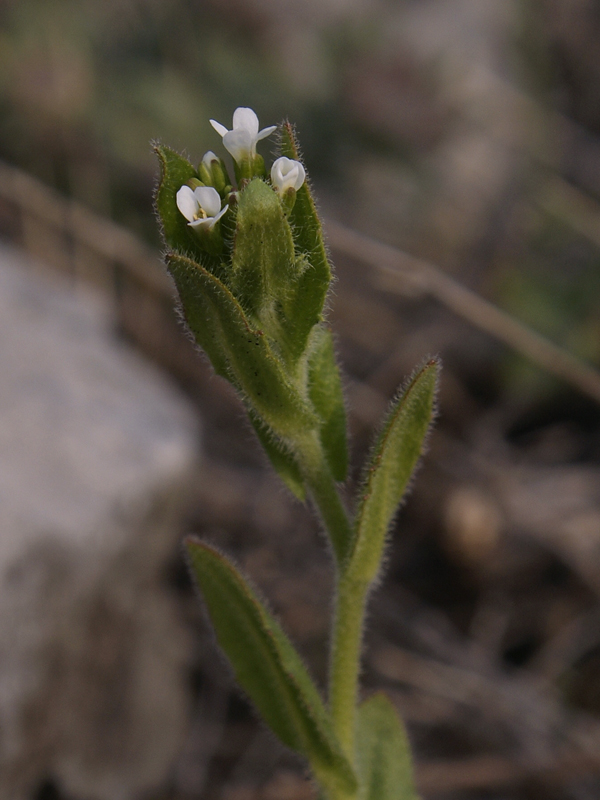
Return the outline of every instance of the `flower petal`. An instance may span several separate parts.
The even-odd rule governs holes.
[[[240,162],[245,158],[251,158],[255,153],[255,140],[251,133],[245,129],[239,128],[228,132],[223,137],[223,143],[228,152],[229,152],[236,162]]]
[[[267,137],[274,131],[277,129],[277,125],[272,125],[274,126],[269,126],[263,129],[255,135],[255,141],[261,140]]]
[[[305,171],[303,165],[298,161],[284,157],[280,157],[273,163],[271,171],[271,180],[275,189],[281,194],[292,188],[296,191],[303,185],[305,178]]]
[[[226,204],[216,216],[212,218],[213,225],[215,223],[225,214],[229,207],[229,204]]]
[[[218,214],[221,208],[221,199],[217,190],[212,187],[203,186],[205,187],[197,187],[194,191],[194,195],[198,203],[207,215],[209,217],[213,217]]]
[[[253,138],[258,134],[259,128],[259,123],[257,115],[251,108],[245,107],[239,107],[234,111],[233,118],[233,130],[242,129],[249,132]]]
[[[209,230],[213,227],[215,220],[213,217],[207,217],[189,222],[188,225],[194,229],[205,229]]]
[[[297,166],[297,173],[295,181],[293,187],[297,192],[304,183],[306,175],[305,170],[303,166],[300,162],[296,162]]]
[[[193,221],[198,209],[198,203],[191,188],[184,184],[178,191],[176,195],[176,200],[177,206],[182,215],[190,222]]]
[[[215,130],[219,135],[223,137],[228,131],[228,129],[220,123],[215,120],[209,119],[210,123]]]

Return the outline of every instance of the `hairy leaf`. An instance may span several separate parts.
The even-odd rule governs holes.
[[[317,690],[297,653],[279,625],[266,609],[241,575],[224,556],[209,546],[194,539],[188,539],[186,544],[193,573],[203,594],[220,645],[232,663],[237,679],[255,704],[265,721],[286,745],[304,755],[309,761],[318,780],[329,790],[352,792],[357,785],[352,769],[343,755],[333,731],[329,717]]]
[[[261,444],[274,469],[287,486],[298,499],[303,502],[306,498],[306,492],[303,479],[299,468],[292,454],[282,445],[277,442],[274,435],[265,429],[264,425],[250,414],[250,420]]]
[[[189,161],[173,150],[163,145],[156,145],[154,149],[158,157],[161,168],[161,177],[156,196],[156,208],[162,224],[162,230],[166,245],[169,249],[198,261],[205,267],[218,274],[219,270],[219,260],[213,256],[209,255],[200,245],[197,234],[190,228],[185,218],[178,209],[176,202],[176,196],[181,186],[186,185],[191,178],[198,178],[197,172]]]
[[[339,371],[336,363],[332,335],[328,329],[322,326],[315,329],[309,359],[309,392],[310,398],[322,422],[320,432],[321,443],[335,481],[342,481],[346,479],[348,461],[345,405]]]
[[[410,747],[403,725],[391,703],[385,695],[377,694],[362,704],[358,712],[356,748],[360,783],[359,800],[418,800],[413,783]]]
[[[284,439],[314,426],[318,423],[313,411],[289,382],[279,362],[273,355],[263,333],[252,328],[239,303],[227,287],[202,266],[187,258],[172,254],[167,257],[167,266],[175,281],[186,320],[199,345],[206,350],[217,372],[228,377],[241,392],[255,414]]]
[[[297,253],[306,257],[309,266],[299,278],[295,290],[296,295],[295,306],[297,310],[295,322],[298,337],[307,340],[313,326],[323,319],[323,309],[327,292],[332,278],[331,270],[323,239],[321,224],[309,186],[307,179],[297,193],[295,204],[289,216],[289,221],[292,228]],[[292,126],[286,122],[281,127],[281,154],[289,158],[299,160],[300,154]]]
[[[380,434],[372,449],[356,520],[354,545],[347,570],[348,579],[369,582],[375,578],[378,572],[387,531],[405,491],[423,448],[424,441],[432,419],[440,363],[434,359],[418,370],[393,404]]]

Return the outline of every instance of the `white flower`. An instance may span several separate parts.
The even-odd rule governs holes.
[[[238,107],[233,114],[233,128],[230,132],[226,127],[214,120],[210,120],[211,125],[222,137],[224,146],[238,164],[245,159],[253,159],[256,155],[256,145],[258,141],[269,136],[278,126],[270,126],[259,131],[259,123],[257,115],[252,109],[244,107]]]
[[[221,199],[219,193],[212,187],[198,187],[193,190],[188,185],[183,185],[178,191],[176,197],[177,207],[192,228],[205,229],[210,230],[214,225],[227,211],[229,205],[225,205],[221,210]]]
[[[281,196],[290,188],[296,191],[302,186],[305,180],[305,169],[299,161],[280,156],[273,164],[271,170],[271,177],[272,185]]]

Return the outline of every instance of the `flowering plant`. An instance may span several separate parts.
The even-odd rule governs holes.
[[[318,217],[291,124],[279,126],[281,156],[273,163],[269,180],[256,143],[275,131],[276,125],[259,130],[258,118],[250,108],[236,109],[231,130],[211,120],[232,158],[238,187],[234,191],[225,163],[212,152],[206,153],[198,168],[166,146],[156,146],[162,172],[156,203],[167,249],[166,265],[175,282],[186,324],[218,374],[232,383],[239,394],[259,440],[277,473],[300,501],[309,497],[318,511],[330,543],[336,575],[328,699],[326,705],[294,647],[254,589],[225,555],[193,537],[186,542],[191,568],[204,597],[219,642],[232,664],[238,680],[266,722],[285,744],[305,757],[325,800],[408,800],[415,798],[408,745],[402,724],[389,700],[382,693],[360,703],[358,684],[365,608],[369,593],[379,577],[388,532],[419,457],[433,415],[439,363],[433,358],[416,371],[396,397],[373,445],[352,520],[340,497],[337,484],[345,480],[348,460],[344,397],[331,333],[324,320],[324,305],[332,276]]]

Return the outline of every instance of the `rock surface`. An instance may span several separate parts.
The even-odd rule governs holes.
[[[185,498],[196,460],[198,432],[192,411],[170,382],[114,336],[110,314],[97,297],[81,293],[22,264],[14,252],[0,247],[0,647],[0,797],[12,800],[30,799],[43,780],[52,779],[70,796],[84,800],[130,800],[162,784],[178,749],[186,722],[185,664],[188,658],[188,639],[171,596],[163,586],[165,565],[177,547]]]

